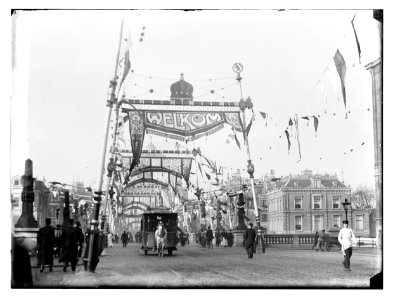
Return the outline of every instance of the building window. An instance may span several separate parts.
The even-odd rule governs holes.
[[[341,223],[340,218],[341,220],[341,216],[339,215],[333,215],[332,218],[333,227],[339,228]]]
[[[298,182],[296,181],[294,181],[294,187],[298,187]]]
[[[314,216],[314,230],[321,230],[323,229],[323,225],[322,216],[318,215],[316,216]]]
[[[317,195],[316,194],[313,198],[313,208],[316,209],[320,209],[322,208],[321,201],[321,196]]]
[[[261,221],[263,222],[267,222],[268,220],[268,215],[266,214],[262,214],[261,217]]]
[[[314,188],[317,188],[321,187],[321,180],[319,179],[314,179]]]
[[[295,216],[295,230],[297,231],[301,231],[302,229],[302,216]]]
[[[19,179],[15,179],[14,181],[14,185],[17,186],[19,185]]]
[[[333,209],[339,209],[340,207],[340,197],[336,196],[333,196]]]
[[[337,182],[335,181],[332,182],[333,187],[336,187],[337,186]]]
[[[358,231],[363,231],[363,215],[356,215],[355,218],[355,230]]]
[[[262,206],[263,208],[267,208],[267,200],[262,200]]]
[[[302,198],[300,197],[295,197],[295,209],[302,209]]]

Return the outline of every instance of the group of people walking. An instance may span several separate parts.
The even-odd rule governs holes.
[[[221,245],[221,246],[231,248],[233,245],[234,238],[233,234],[231,230],[230,229],[228,233],[224,228],[224,230],[220,232],[217,228],[214,233],[213,235],[213,229],[212,231],[211,226],[208,226],[207,230],[205,232],[204,228],[199,229],[197,233],[196,239],[197,243],[201,245],[203,247],[213,248],[214,243],[217,248]]]
[[[74,223],[74,219],[69,219],[67,225],[63,227],[60,236],[56,237],[54,228],[51,225],[51,219],[47,217],[45,226],[39,229],[37,236],[38,254],[38,263],[40,266],[40,272],[44,271],[46,265],[48,265],[50,273],[53,268],[53,259],[55,252],[55,247],[60,249],[59,262],[63,264],[63,271],[66,272],[70,263],[72,271],[75,271],[78,259],[82,254],[84,239],[84,235],[79,222]]]

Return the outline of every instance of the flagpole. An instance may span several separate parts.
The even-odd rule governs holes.
[[[258,243],[261,243],[263,248],[262,252],[264,253],[264,248],[262,235],[262,231],[260,223],[260,218],[256,199],[254,183],[254,166],[252,163],[248,138],[248,131],[242,128],[244,138],[246,146],[247,158],[247,171],[250,178],[251,188],[254,206],[254,211],[257,228],[257,233]],[[240,74],[243,70],[243,66],[239,63],[235,63],[233,66],[233,71],[238,74],[236,79],[239,83],[241,97],[239,105],[240,111],[241,109],[242,115],[243,127],[247,125],[246,121],[245,110],[246,108],[250,109],[253,108],[250,97],[246,101],[243,99],[241,82],[242,78]]]
[[[108,138],[109,129],[112,110],[113,106],[116,102],[115,92],[117,84],[117,74],[120,51],[122,39],[123,28],[124,22],[123,18],[121,25],[119,42],[115,66],[114,73],[114,78],[110,82],[108,95],[107,102],[107,118],[106,125],[104,142],[102,150],[102,157],[101,164],[98,177],[98,185],[95,198],[94,199],[95,205],[94,218],[91,222],[91,229],[92,231],[89,238],[89,249],[87,262],[87,266],[89,271],[95,273],[96,264],[98,263],[98,257],[94,258],[97,263],[93,261],[93,247],[99,247],[98,238],[99,238],[98,231],[98,221],[100,206],[102,191],[103,176],[105,165],[105,161]],[[98,255],[98,249],[96,249],[95,254]]]

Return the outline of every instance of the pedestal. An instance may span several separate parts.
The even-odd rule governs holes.
[[[37,234],[39,229],[37,228],[16,228],[15,227],[13,236],[14,235],[16,242],[17,243],[24,248],[29,252],[31,252],[35,250],[37,246]]]
[[[234,238],[234,246],[238,246],[243,247],[243,237],[245,230],[236,230],[233,232]]]

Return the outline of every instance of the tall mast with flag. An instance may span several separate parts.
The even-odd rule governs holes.
[[[115,123],[114,130],[112,135],[113,137],[112,148],[111,146],[110,156],[107,168],[107,175],[106,190],[103,204],[102,225],[102,229],[106,231],[107,215],[107,211],[109,211],[108,216],[111,217],[111,207],[107,205],[108,201],[109,191],[113,183],[113,172],[116,168],[115,159],[115,150],[117,138],[117,133],[119,118],[120,103],[117,101],[121,92],[124,97],[125,91],[125,81],[131,69],[130,52],[132,44],[129,28],[123,19],[122,25],[122,29],[118,53],[117,62],[115,73],[116,78],[120,79],[119,86],[117,90],[115,99],[116,103],[115,112],[116,110]],[[120,71],[117,70],[118,66],[120,66]],[[105,163],[105,160],[103,160],[103,167]]]
[[[113,106],[117,102],[116,91],[120,53],[122,42],[123,36],[124,18],[121,24],[120,36],[116,58],[114,73],[114,78],[110,81],[108,94],[107,99],[107,115],[104,141],[102,149],[102,158],[98,178],[98,183],[97,190],[95,193],[94,200],[95,206],[93,219],[91,221],[91,231],[89,237],[89,239],[87,263],[88,270],[94,273],[98,262],[98,247],[99,245],[98,240],[99,236],[98,231],[98,222],[100,206],[102,191],[103,177],[105,165],[106,152],[107,148],[110,124],[111,117]]]

